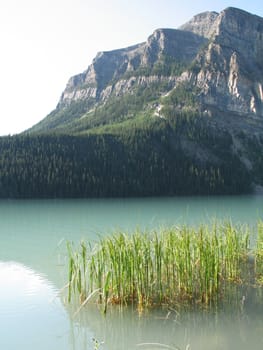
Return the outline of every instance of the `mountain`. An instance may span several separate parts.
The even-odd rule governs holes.
[[[41,122],[32,128],[30,132],[56,131],[69,132],[84,132],[96,126],[112,123],[112,119],[122,120],[134,117],[133,110],[125,111],[120,111],[118,117],[112,117],[106,110],[99,113],[103,108],[114,103],[118,104],[120,97],[134,96],[143,89],[145,96],[153,86],[158,90],[156,96],[145,97],[145,101],[141,101],[141,108],[137,107],[135,112],[146,109],[154,115],[156,113],[155,104],[151,105],[147,102],[154,100],[162,105],[165,96],[183,85],[195,90],[196,102],[201,113],[215,114],[215,110],[232,115],[241,115],[249,120],[262,119],[263,115],[262,103],[263,99],[263,19],[238,9],[232,8],[227,8],[219,14],[215,12],[206,12],[198,15],[178,29],[158,29],[144,43],[123,49],[99,53],[85,72],[70,78],[55,110]],[[97,111],[100,117],[96,116]]]
[[[41,192],[44,197],[48,179],[59,177],[60,190],[53,184],[48,196],[90,196],[189,194],[243,193],[263,185],[263,18],[231,7],[219,12],[205,12],[197,15],[178,29],[157,29],[145,42],[126,48],[98,53],[89,67],[82,73],[70,78],[55,109],[39,123],[22,134],[16,146],[10,138],[3,141],[2,148],[26,147],[31,155],[31,163],[41,164],[41,159],[50,164],[51,173],[41,180],[43,191],[32,189],[31,195]],[[20,165],[27,164],[22,153],[15,152]],[[36,176],[39,185],[39,178],[31,172],[28,164],[25,176]],[[23,184],[16,190],[23,196],[28,192],[21,190],[27,185]],[[35,143],[44,155],[36,157]],[[77,190],[73,185],[74,179],[78,182]],[[5,171],[9,174],[11,170],[7,166]],[[86,187],[80,182],[85,178]],[[65,177],[69,177],[65,186]],[[7,184],[7,178],[1,182]]]
[[[133,117],[133,111],[120,111],[118,117],[108,116],[106,111],[102,111],[99,118],[95,113],[113,103],[119,104],[119,100],[124,96],[134,96],[142,93],[141,91],[157,85],[164,85],[161,92],[165,93],[174,88],[182,72],[193,60],[202,46],[206,43],[207,39],[193,33],[172,29],[157,29],[148,39],[145,43],[122,49],[106,52],[100,52],[86,71],[69,79],[68,83],[55,110],[45,119],[30,130],[30,132],[41,131],[84,131],[98,125],[108,123],[115,119],[125,119]],[[140,101],[140,106],[132,106],[137,112],[145,107],[145,101]]]

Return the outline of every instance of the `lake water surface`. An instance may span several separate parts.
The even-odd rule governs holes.
[[[216,219],[248,224],[254,227],[258,220],[263,219],[263,196],[234,196],[230,197],[189,197],[167,198],[126,199],[58,200],[4,200],[0,202],[0,348],[10,350],[30,350],[41,349],[58,350],[94,350],[93,337],[104,343],[98,348],[107,350],[158,349],[162,347],[156,345],[146,345],[146,343],[161,343],[185,350],[189,343],[192,349],[248,349],[263,349],[263,310],[259,308],[233,313],[226,310],[212,314],[208,312],[177,314],[177,310],[160,310],[139,316],[136,310],[127,309],[120,313],[118,309],[110,310],[106,317],[102,316],[95,305],[90,306],[73,318],[73,312],[64,302],[64,297],[57,292],[66,284],[67,263],[66,258],[66,241],[73,241],[77,243],[82,239],[96,240],[99,235],[109,234],[119,229],[130,231],[137,228],[150,229],[171,225],[209,223]]]

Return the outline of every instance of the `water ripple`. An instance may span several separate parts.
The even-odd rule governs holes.
[[[16,262],[0,262],[0,318],[16,318],[22,316],[24,317],[35,310],[39,311],[42,310],[48,306],[52,307],[50,304],[54,297],[56,292],[54,287],[42,276],[31,269],[23,265]]]

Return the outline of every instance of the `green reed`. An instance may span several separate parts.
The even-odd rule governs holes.
[[[263,285],[263,221],[259,221],[261,222],[258,222],[258,232],[256,244],[255,255],[255,265],[256,279],[257,283]]]
[[[234,226],[228,222],[226,223],[215,223],[210,226],[201,225],[197,228],[192,228],[187,226],[171,228],[153,232],[142,232],[138,230],[132,234],[116,233],[111,236],[102,238],[93,245],[82,242],[79,252],[73,249],[72,245],[68,244],[69,258],[69,291],[68,298],[70,302],[73,293],[79,295],[82,302],[91,294],[98,290],[98,301],[104,305],[104,309],[106,313],[108,303],[113,304],[127,305],[134,304],[140,309],[154,305],[181,303],[211,305],[223,300],[230,286],[246,282],[248,271],[251,271],[251,262],[248,258],[251,253],[249,246],[250,236],[248,228],[243,226]],[[258,281],[263,275],[263,224],[259,222],[257,244],[253,252],[256,263],[252,265],[254,273],[258,276]]]

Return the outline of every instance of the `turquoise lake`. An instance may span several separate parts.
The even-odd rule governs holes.
[[[126,309],[122,312],[117,309],[112,309],[107,316],[103,317],[95,305],[90,305],[75,317],[74,310],[65,303],[65,294],[59,292],[67,282],[67,270],[66,241],[78,242],[82,239],[95,240],[102,235],[110,234],[117,230],[131,231],[137,228],[146,229],[156,229],[166,226],[186,224],[195,225],[202,223],[211,223],[215,220],[230,220],[234,223],[243,223],[255,227],[257,221],[263,218],[263,196],[224,196],[220,197],[197,197],[122,199],[54,200],[0,200],[0,207],[0,348],[8,350],[33,350],[37,349],[62,350],[94,350],[93,337],[101,343],[99,349],[111,350],[154,349],[164,349],[159,343],[182,350],[189,349],[245,349],[249,346],[253,349],[263,349],[263,314],[261,309],[251,310],[237,319],[232,313],[224,312],[213,314],[207,312],[189,313],[178,316],[175,310],[161,310],[146,313],[140,317],[136,310]]]

